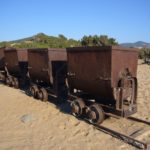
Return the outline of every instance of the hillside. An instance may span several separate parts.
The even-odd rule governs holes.
[[[130,47],[143,48],[149,48],[150,47],[150,43],[148,43],[141,41],[137,41],[139,42],[131,43],[121,43],[120,45],[124,47]]]
[[[117,43],[116,39],[108,37],[107,35],[103,35],[97,36],[99,35],[90,36],[92,35],[86,36],[86,35],[81,38],[80,40],[70,39],[61,34],[57,35],[59,36],[50,36],[43,33],[39,33],[35,35],[33,35],[33,36],[17,40],[9,41],[5,42],[0,42],[0,47],[4,47],[3,46],[7,47],[24,48],[35,48],[33,47],[42,48],[52,47],[55,48],[62,48],[78,46],[91,46],[108,45],[118,45],[118,41]],[[144,48],[148,48],[150,47],[150,43],[148,43],[141,41],[137,41],[139,42],[131,43],[120,43],[119,45],[125,47],[129,47]]]
[[[46,47],[53,48],[64,48],[68,47],[83,46],[91,46],[114,45],[118,45],[118,43],[115,38],[108,37],[107,35],[87,35],[89,36],[84,35],[80,40],[70,39],[61,34],[60,33],[57,37],[55,36],[49,36],[43,33],[39,33],[33,36],[17,40],[5,42],[0,42],[0,47],[7,47],[24,48],[35,48],[33,47],[40,48],[48,48]]]
[[[79,41],[72,39],[68,39],[63,35],[58,35],[58,37],[53,36],[49,36],[43,33],[39,33],[33,36],[17,40],[6,42],[0,42],[0,47],[4,46],[8,47],[23,48],[31,48],[36,47],[41,48],[45,47],[44,48],[50,47],[57,48],[63,48],[67,47],[78,46],[80,45],[80,41]]]

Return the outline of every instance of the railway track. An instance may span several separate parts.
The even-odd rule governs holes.
[[[82,119],[89,124],[93,125],[95,128],[101,131],[114,137],[121,140],[122,141],[126,143],[135,147],[135,148],[147,150],[147,145],[148,147],[147,143],[145,143],[141,141],[131,137],[131,136],[126,135],[117,131],[111,129],[103,126],[101,125],[94,124],[88,121],[90,120],[87,119]],[[133,117],[131,117],[127,118],[127,119],[138,122],[143,123],[149,125],[150,125],[150,122],[148,121]]]
[[[95,124],[91,122],[87,119],[83,117],[81,119],[88,123],[89,124],[93,125],[95,128],[101,131],[114,137],[121,140],[122,141],[130,145],[136,147],[134,148],[142,149],[146,150],[148,145],[148,144],[134,138],[130,135],[127,135],[111,129],[106,127],[102,125]],[[145,120],[133,117],[128,117],[127,120],[130,120],[136,122],[145,124],[149,126],[150,124],[150,122]],[[73,98],[78,98],[72,95],[70,96]],[[73,100],[68,100],[69,103],[73,102],[71,101]]]

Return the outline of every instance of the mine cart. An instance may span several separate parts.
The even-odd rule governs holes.
[[[77,116],[86,115],[89,120],[94,123],[101,123],[104,119],[105,115],[117,117],[127,117],[133,114],[137,111],[137,104],[136,100],[137,96],[137,80],[136,76],[137,70],[138,52],[137,49],[131,48],[124,48],[116,46],[103,46],[101,47],[75,47],[67,49],[68,65],[68,81],[70,92],[70,94],[74,95],[78,95],[76,99],[75,98],[71,105],[72,107],[72,113]]]
[[[10,48],[6,48],[4,52],[5,56],[5,64],[7,72],[6,84],[10,86],[12,86],[16,88],[19,88],[19,86],[25,86],[27,77],[28,67],[28,66],[27,49],[18,49]]]
[[[4,56],[4,49],[6,48],[3,47],[1,48],[0,49],[0,80],[3,81],[5,80],[5,69]]]
[[[28,51],[29,65],[28,70],[29,68],[29,74],[31,81],[31,85],[30,90],[33,97],[46,101],[48,100],[48,95],[51,94],[55,95],[56,97],[65,98],[67,93],[66,81],[67,73],[67,58],[66,49],[56,49],[53,48],[49,49],[29,49]]]

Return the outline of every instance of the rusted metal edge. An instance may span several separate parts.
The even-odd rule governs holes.
[[[66,49],[64,48],[48,48],[49,51],[57,51],[62,52],[66,52]]]
[[[147,144],[141,141],[135,139],[130,136],[128,136],[119,132],[113,130],[108,128],[101,125],[99,125],[91,123],[86,119],[84,119],[87,123],[91,124],[97,129],[116,138],[121,140],[126,143],[135,147],[139,149],[143,149],[146,150],[147,148]]]
[[[36,53],[39,52],[37,53],[41,52],[45,52],[46,51],[47,53],[48,49],[46,48],[30,48],[29,47],[28,52]]]
[[[83,52],[85,52],[90,51],[88,52],[92,51],[90,52],[97,51],[106,51],[104,52],[114,50],[125,51],[136,52],[140,51],[136,48],[128,48],[120,46],[81,46],[83,47],[79,46],[81,47],[71,47],[65,48],[68,50],[66,51],[73,52],[80,52],[78,51]]]
[[[28,51],[34,52],[45,51],[53,51],[66,52],[66,49],[62,48],[28,48]]]
[[[133,117],[129,117],[126,119],[132,120],[138,122],[144,123],[145,124],[150,125],[150,122],[149,121],[138,118]]]

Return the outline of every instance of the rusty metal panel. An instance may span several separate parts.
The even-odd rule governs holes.
[[[50,69],[48,65],[49,60],[48,59],[48,50],[44,48],[42,50],[42,48],[40,49],[28,49],[28,66],[30,77],[31,79],[35,81],[37,80],[47,82],[51,81],[50,80],[49,73],[49,69]]]
[[[118,82],[120,78],[122,78],[124,71],[127,69],[130,73],[132,77],[136,77],[137,71],[138,54],[138,50],[133,48],[128,48],[116,47],[112,47],[112,65],[111,63],[112,67],[111,78],[112,78],[111,82],[111,86],[113,87],[117,87]]]
[[[64,61],[68,60],[67,59],[66,49],[54,49],[52,48],[48,49],[44,49],[40,48],[42,49],[29,49],[28,51],[29,69],[29,73],[32,80],[36,81],[36,80],[44,82],[53,84],[54,81],[53,76],[54,76],[53,71],[53,62]]]
[[[12,74],[14,73],[16,73],[14,74],[19,73],[19,69],[18,58],[16,49],[12,48],[6,48],[4,52],[5,56],[5,64],[7,68],[7,69],[11,75]]]
[[[98,96],[103,99],[107,99],[107,101],[111,100],[115,100],[115,97],[113,91],[115,87],[117,87],[118,82],[120,78],[120,72],[128,67],[131,72],[132,76],[132,77],[136,77],[137,61],[138,54],[136,49],[127,49],[115,46],[104,46],[102,47],[79,47],[69,48],[67,49],[68,61],[68,77],[69,85],[71,89],[75,88],[96,96]]]
[[[21,62],[27,62],[28,60],[27,49],[17,49],[18,61]]]
[[[0,70],[4,70],[5,63],[4,62],[4,49],[6,48],[3,47],[1,48],[0,49]]]
[[[4,52],[5,56],[5,64],[7,69],[9,73],[10,74],[16,76],[21,76],[21,74],[26,73],[27,73],[27,49],[18,50],[13,48],[6,48]]]
[[[66,51],[65,49],[55,49],[51,48],[49,49],[30,49],[28,50],[29,66],[29,70],[30,78],[35,81],[40,81],[52,84],[54,83],[54,79],[55,73],[52,73],[57,70],[56,67],[58,64],[59,61],[59,63],[67,60],[67,56]],[[56,64],[57,62],[57,65]]]
[[[81,47],[77,48],[69,48],[67,49],[68,59],[68,76],[69,84],[71,88],[75,88],[81,90],[85,92],[87,92],[96,96],[101,96],[101,98],[103,98],[107,99],[111,97],[112,97],[111,80],[111,47]]]
[[[50,61],[66,61],[67,60],[67,56],[66,49],[57,49],[49,48],[48,51],[48,56]]]

